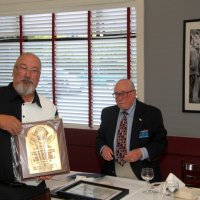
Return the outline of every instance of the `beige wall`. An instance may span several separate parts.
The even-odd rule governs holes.
[[[182,112],[183,84],[183,20],[194,19],[200,19],[200,0],[145,0],[145,11],[144,38],[145,44],[144,48],[145,62],[144,66],[145,72],[145,102],[157,106],[162,110],[165,123],[169,135],[195,137],[200,137],[200,113],[188,113]]]
[[[134,0],[0,0],[0,15],[2,16],[31,14],[50,13],[60,12],[73,11],[85,10],[94,9],[111,8],[116,7],[127,6],[131,6],[136,1]]]

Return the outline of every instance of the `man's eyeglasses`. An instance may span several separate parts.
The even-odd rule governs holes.
[[[112,94],[114,98],[125,97],[129,94],[128,93],[135,91],[136,90],[132,90],[128,91],[124,92],[126,91],[119,92],[121,93],[116,92]]]
[[[40,74],[40,70],[37,68],[36,67],[28,69],[25,65],[20,65],[18,66],[16,65],[17,70],[22,73],[26,73],[28,70],[31,74],[36,75]]]

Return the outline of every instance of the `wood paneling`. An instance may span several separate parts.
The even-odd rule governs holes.
[[[91,130],[73,129],[65,129],[67,146],[69,159],[70,169],[75,171],[92,172],[100,172],[101,168],[101,161],[97,155],[95,145],[96,131]]]
[[[163,156],[161,160],[161,166],[163,177],[167,177],[167,175],[171,172],[173,173],[180,178],[181,178],[181,161],[184,160],[193,160],[195,161],[200,159],[200,138],[179,137],[170,136],[168,136],[168,146],[166,151]]]
[[[70,166],[71,170],[89,172],[100,172],[101,168],[101,161],[97,154],[95,144],[95,140],[97,131],[93,130],[73,129],[65,129],[66,137],[66,141],[68,150]],[[181,178],[181,161],[185,159],[194,160],[200,160],[200,138],[178,137],[168,136],[168,146],[166,150],[161,159],[161,168],[164,180],[170,172],[175,174],[177,177]]]

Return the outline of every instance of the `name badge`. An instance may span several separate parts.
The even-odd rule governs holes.
[[[139,137],[140,138],[145,138],[149,137],[149,131],[147,130],[142,130],[141,132],[140,130]]]

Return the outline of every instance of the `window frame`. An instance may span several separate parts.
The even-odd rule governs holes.
[[[144,99],[144,0],[135,0],[133,4],[128,6],[135,6],[137,15],[136,17],[137,35],[137,85],[139,86],[137,90],[137,96],[142,102]],[[96,129],[99,127],[97,126],[93,126],[93,128],[89,128],[88,125],[77,125],[65,123],[64,126],[66,128],[75,128],[92,129]]]

